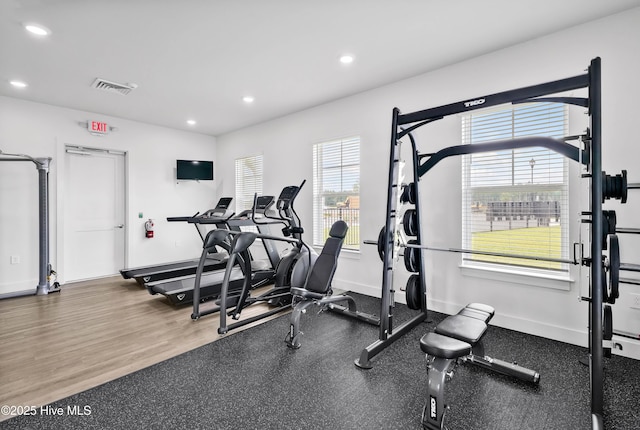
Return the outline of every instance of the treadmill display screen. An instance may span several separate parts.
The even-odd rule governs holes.
[[[218,209],[227,209],[229,206],[232,200],[232,198],[221,198],[217,204],[216,207]]]
[[[258,196],[257,199],[256,206],[255,210],[258,211],[264,212],[273,202],[273,196]]]

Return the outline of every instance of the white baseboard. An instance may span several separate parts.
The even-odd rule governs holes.
[[[36,290],[34,289],[28,289],[30,290],[25,290],[17,291],[6,293],[0,293],[0,299],[5,299],[17,297],[27,296],[36,294]]]
[[[622,349],[617,348],[613,348],[612,351],[613,354],[629,358],[640,360],[640,339],[631,339],[614,335],[613,340],[614,345],[619,345]]]
[[[37,279],[30,279],[21,281],[6,283],[0,283],[0,299],[22,296],[27,295],[31,295],[35,294],[38,283]]]

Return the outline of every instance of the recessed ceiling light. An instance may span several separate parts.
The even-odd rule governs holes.
[[[25,29],[31,33],[40,36],[46,36],[52,33],[51,32],[48,28],[47,28],[41,25],[32,23],[29,23],[24,25]]]
[[[354,61],[354,57],[351,55],[342,55],[340,58],[340,62],[344,64],[349,64],[353,62]]]
[[[187,120],[187,124],[191,125],[195,125],[196,123],[196,121],[192,119],[188,119],[190,120]]]
[[[250,96],[246,96],[242,98],[245,103],[253,103],[254,101],[254,97]]]
[[[11,85],[17,88],[24,88],[28,86],[28,84],[24,82],[15,80],[10,81],[10,83]]]

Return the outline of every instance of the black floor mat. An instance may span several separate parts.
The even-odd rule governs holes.
[[[425,401],[427,376],[424,356],[419,347],[419,338],[444,317],[440,314],[429,313],[434,322],[422,324],[374,358],[372,370],[359,370],[354,364],[362,349],[378,338],[378,327],[329,313],[317,314],[310,312],[302,317],[302,348],[294,351],[286,347],[284,339],[288,329],[288,316],[283,316],[174,358],[38,409],[36,415],[16,417],[0,424],[3,429],[251,429],[421,429],[421,414]],[[590,416],[589,371],[577,361],[587,354],[582,348],[491,326],[484,340],[488,355],[538,370],[541,374],[541,383],[537,387],[466,365],[459,365],[447,389],[451,409],[446,417],[449,429],[587,429],[591,427]],[[640,362],[615,356],[606,360],[605,425],[607,429],[636,429],[640,427]],[[354,294],[361,310],[379,314],[379,300]],[[408,319],[414,312],[399,304],[393,317],[395,326]],[[205,318],[196,324],[208,324]]]

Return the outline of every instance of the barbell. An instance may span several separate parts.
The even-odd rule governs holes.
[[[420,262],[420,249],[442,252],[464,253],[491,256],[570,264],[577,265],[583,263],[575,258],[569,259],[515,254],[457,248],[444,248],[422,245],[413,239],[401,244],[398,236],[394,242],[394,246],[405,249],[403,257],[405,268],[410,272],[419,272]],[[621,267],[619,245],[617,234],[608,234],[606,242],[606,254],[602,256],[603,272],[602,288],[603,292],[603,300],[613,305],[619,296],[620,271]],[[367,244],[376,244],[380,258],[384,261],[385,241],[387,237],[384,226],[380,231],[377,242],[369,241],[363,241]],[[410,278],[407,284],[408,291],[411,285],[415,284],[418,280]],[[613,231],[615,231],[615,213],[613,213],[614,221]],[[408,295],[407,302],[411,301]],[[414,297],[410,298],[415,302]]]

